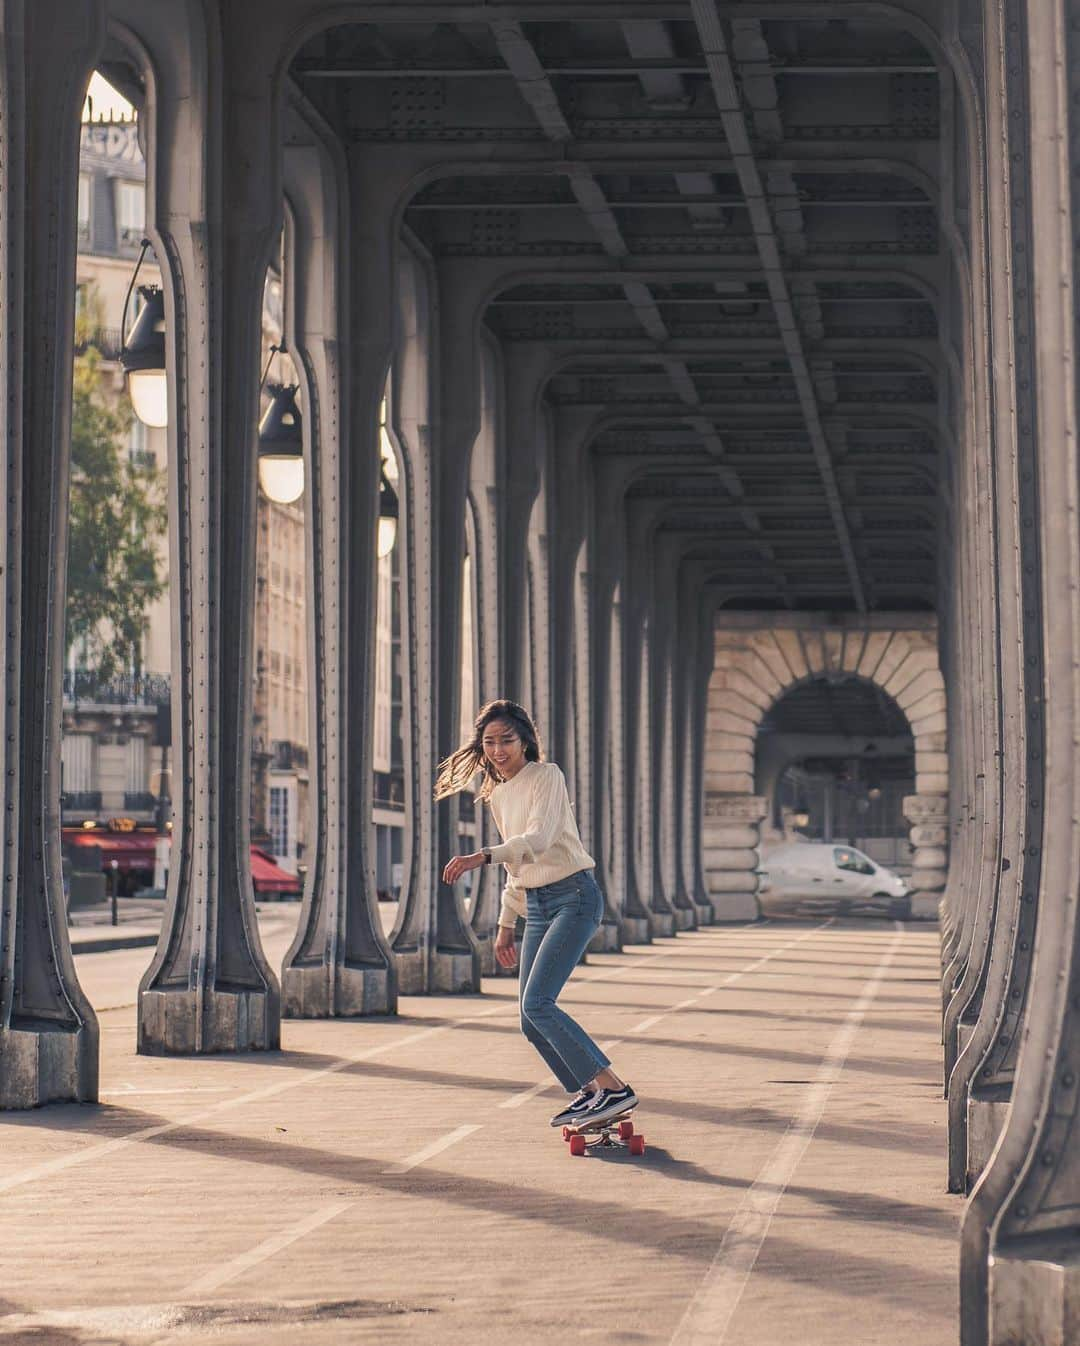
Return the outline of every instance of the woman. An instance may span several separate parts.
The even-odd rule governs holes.
[[[483,775],[478,797],[488,802],[503,844],[449,860],[442,876],[451,885],[467,872],[493,862],[502,863],[507,873],[495,944],[496,960],[507,970],[515,966],[514,928],[518,914],[526,917],[519,978],[521,1028],[572,1098],[551,1120],[551,1126],[604,1121],[629,1111],[639,1102],[632,1088],[615,1074],[608,1059],[585,1031],[556,1004],[557,998],[599,926],[603,915],[603,896],[593,876],[594,861],[582,846],[561,769],[544,761],[537,730],[526,710],[510,700],[494,700],[482,708],[475,722],[473,738],[440,764],[435,790],[436,801],[463,789],[479,770]]]

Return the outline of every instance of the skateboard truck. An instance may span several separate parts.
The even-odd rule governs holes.
[[[636,1133],[628,1112],[598,1124],[585,1121],[577,1125],[567,1125],[562,1128],[563,1140],[569,1143],[569,1153],[573,1156],[585,1156],[591,1149],[620,1148],[627,1149],[631,1155],[639,1156],[645,1153],[645,1137]]]

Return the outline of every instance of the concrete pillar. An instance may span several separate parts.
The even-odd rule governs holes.
[[[140,36],[156,61],[147,109],[149,177],[155,188],[152,235],[162,268],[168,318],[167,359],[170,372],[170,461],[176,525],[172,579],[176,677],[173,736],[178,763],[177,830],[161,939],[139,991],[138,1044],[145,1053],[247,1051],[279,1046],[279,987],[259,945],[250,872],[249,827],[256,456],[262,296],[267,264],[279,245],[282,215],[278,111],[274,80],[279,53],[272,24],[252,25],[252,13],[239,5],[223,17],[220,52],[199,32],[182,32],[187,13],[136,14]],[[221,163],[251,165],[249,173],[218,173]]]
[[[704,809],[703,836],[704,864],[708,897],[713,907],[716,921],[755,921],[761,913],[757,899],[760,825],[767,813],[767,801],[762,797],[746,794],[723,794],[706,790]]]
[[[911,823],[910,841],[914,851],[910,884],[912,918],[933,919],[937,917],[941,893],[945,886],[948,862],[948,843],[947,824],[948,796],[943,794],[919,794],[905,797],[902,805],[905,818]]]
[[[4,114],[0,127],[3,179],[0,195],[0,274],[4,276],[1,333],[5,449],[3,493],[4,657],[0,664],[4,711],[3,764],[0,783],[3,811],[4,870],[0,915],[0,1108],[34,1107],[53,1101],[96,1101],[98,1084],[98,1026],[78,982],[70,952],[59,853],[60,752],[67,534],[71,374],[73,349],[76,192],[81,102],[105,32],[101,6],[52,0],[32,5],[6,0],[0,9]]]
[[[298,929],[282,968],[283,1012],[289,1017],[309,1017],[393,1013],[396,1008],[396,969],[375,905],[370,854],[372,665],[379,402],[392,329],[393,275],[392,197],[382,200],[382,228],[342,229],[342,221],[350,218],[350,181],[343,155],[308,122],[302,107],[290,110],[284,181],[289,210],[285,272],[286,338],[301,380],[307,472],[309,685],[314,690],[310,739],[315,818],[313,851]],[[381,198],[396,185],[381,174],[367,180],[359,166],[352,172],[352,202],[369,222]]]
[[[1075,1229],[1080,1223],[1074,1140],[1080,1108],[1077,905],[1080,866],[1080,769],[1075,746],[1080,734],[1080,697],[1076,676],[1080,647],[1080,530],[1078,526],[1077,293],[1075,240],[1080,211],[1075,161],[1080,138],[1080,38],[1073,6],[1061,0],[1028,0],[1008,7],[1004,29],[992,25],[986,45],[1004,67],[1009,96],[1010,136],[1030,167],[1029,185],[1021,177],[1008,185],[1012,218],[1023,227],[1013,243],[1016,262],[1030,269],[1030,326],[1021,331],[1033,349],[1034,399],[1020,413],[1036,412],[1035,458],[1041,562],[1045,774],[1036,958],[1008,1119],[966,1209],[961,1238],[961,1340],[964,1346],[1052,1346],[1075,1340],[1080,1326]]]

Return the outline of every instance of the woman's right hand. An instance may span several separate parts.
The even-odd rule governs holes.
[[[515,967],[517,960],[513,928],[508,926],[498,926],[494,947],[495,957],[500,966],[508,970]]]

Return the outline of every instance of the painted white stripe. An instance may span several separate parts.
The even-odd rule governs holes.
[[[189,1296],[209,1293],[239,1276],[244,1272],[275,1255],[317,1228],[333,1219],[357,1203],[351,1201],[338,1203],[320,1208],[289,1228],[257,1245],[227,1262],[188,1285],[179,1294],[181,1300]]]
[[[715,986],[710,987],[656,1015],[649,1017],[628,1030],[628,1034],[638,1034],[650,1029],[670,1014],[678,1012],[689,1007],[725,986],[730,985],[753,972],[781,955],[787,950],[828,928],[836,918],[831,919],[803,933],[739,970],[730,974]]]
[[[404,1174],[427,1160],[443,1152],[459,1141],[481,1129],[481,1124],[462,1125],[429,1145],[398,1163],[381,1170],[385,1174]]]
[[[130,1085],[114,1089],[99,1091],[99,1098],[115,1097],[120,1098],[151,1095],[175,1095],[204,1094],[208,1093],[217,1094],[230,1092],[230,1086],[207,1086],[144,1088]]]
[[[813,1137],[833,1087],[839,1077],[863,1017],[873,1001],[904,937],[903,926],[896,922],[896,932],[881,961],[832,1040],[795,1117],[740,1204],[711,1265],[671,1339],[671,1346],[723,1346],[733,1317],[771,1225],[772,1218]]]
[[[178,1120],[140,1129],[113,1140],[89,1147],[0,1178],[0,1192],[50,1177],[57,1173],[113,1154],[117,1151],[202,1122],[249,1103],[262,1101],[301,1086],[308,1087],[315,1082],[359,1063],[467,1025],[476,1019],[516,1010],[516,1005],[498,1005],[466,1017],[372,1046],[315,1071],[297,1070],[295,1076],[220,1102]]]
[[[558,1087],[558,1081],[550,1075],[537,1084],[510,1097],[497,1105],[501,1109],[515,1109],[552,1087]]]

